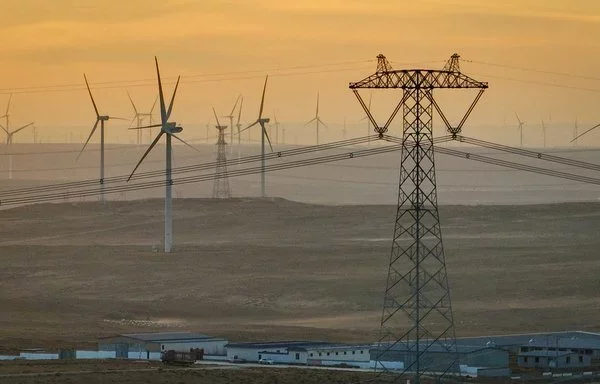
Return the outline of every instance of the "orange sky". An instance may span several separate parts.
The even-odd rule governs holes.
[[[470,131],[472,136],[493,138],[515,144],[514,111],[533,128],[543,116],[556,124],[571,124],[577,118],[582,129],[600,122],[600,75],[596,71],[600,62],[600,2],[593,0],[520,0],[496,2],[467,0],[390,1],[317,0],[293,1],[271,0],[242,1],[144,0],[6,0],[0,15],[0,109],[5,105],[10,90],[15,88],[73,84],[78,89],[70,91],[14,93],[12,117],[15,126],[35,120],[41,133],[45,126],[59,134],[61,124],[85,133],[94,120],[92,107],[83,88],[83,71],[88,74],[101,111],[120,116],[132,116],[125,90],[129,90],[142,109],[149,109],[156,92],[154,84],[145,82],[146,86],[126,87],[122,82],[101,90],[100,82],[150,79],[154,78],[153,57],[158,55],[164,77],[171,79],[179,73],[184,77],[172,117],[189,128],[183,135],[192,138],[209,119],[213,105],[224,115],[240,92],[245,96],[243,121],[249,121],[257,112],[262,78],[268,71],[271,76],[265,109],[287,124],[309,120],[314,112],[316,92],[321,92],[321,118],[332,125],[330,135],[333,139],[345,116],[350,125],[357,124],[363,113],[346,85],[374,72],[374,57],[381,51],[399,68],[408,66],[441,67],[450,54],[457,52],[466,60],[537,69],[597,78],[588,79],[514,70],[463,61],[463,72],[488,83],[490,87],[470,120],[473,126],[486,124],[511,126],[505,130]],[[557,146],[571,138],[571,126],[554,132],[552,142]],[[458,103],[446,97],[450,116],[459,116]],[[560,88],[528,83],[522,80],[563,85],[591,90]],[[299,66],[327,65],[334,63],[346,64],[294,70],[271,70]],[[374,96],[382,111],[388,93]],[[225,73],[218,81],[208,81],[204,74]],[[119,139],[127,141],[123,123],[114,126],[123,132]],[[600,130],[595,137],[590,136],[590,143],[600,144]],[[301,140],[308,133],[296,131]]]

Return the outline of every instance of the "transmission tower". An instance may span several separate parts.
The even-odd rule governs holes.
[[[389,369],[388,361],[402,361],[404,365],[400,375],[381,375],[393,382],[404,382],[404,375],[413,375],[416,384],[420,383],[423,376],[435,377],[437,382],[451,374],[459,373],[458,355],[456,346],[453,315],[438,211],[432,125],[434,108],[444,121],[448,122],[433,96],[433,90],[439,88],[474,88],[480,90],[457,127],[446,124],[451,135],[456,138],[487,85],[462,74],[459,69],[459,55],[453,54],[443,70],[393,70],[385,56],[379,54],[376,73],[350,86],[374,127],[375,131],[382,137],[401,108],[403,116],[403,129],[398,203],[381,320],[381,328],[376,355],[376,370],[384,372]],[[364,89],[402,89],[404,94],[384,126],[379,126],[357,90]],[[440,358],[440,351],[446,357]]]
[[[218,130],[217,151],[217,158],[212,197],[215,198],[231,198],[231,192],[229,182],[226,161],[227,163],[226,154],[226,150],[225,131],[227,127],[226,125],[220,125],[218,118],[215,111],[215,117],[217,122],[216,129]]]

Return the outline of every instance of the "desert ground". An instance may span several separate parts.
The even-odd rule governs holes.
[[[163,330],[190,330],[240,340],[307,339],[341,341],[373,341],[377,334],[395,214],[395,206],[334,206],[305,204],[281,199],[238,198],[229,200],[181,199],[174,200],[175,251],[169,255],[159,252],[163,234],[162,200],[154,199],[130,202],[38,204],[0,211],[0,252],[3,266],[0,273],[0,345],[3,351],[37,347],[93,346],[98,337],[124,332]],[[441,206],[440,212],[458,336],[572,329],[600,331],[598,287],[600,203],[571,203],[566,204],[519,206]]]

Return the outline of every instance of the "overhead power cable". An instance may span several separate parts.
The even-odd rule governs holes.
[[[350,146],[363,144],[375,139],[376,135],[355,138],[312,146],[302,147],[265,154],[265,159],[270,160],[278,158],[293,156]],[[87,179],[85,180],[53,184],[43,186],[19,188],[7,190],[0,192],[0,198],[7,196],[35,194],[42,192],[49,192],[81,188],[98,185],[99,179]],[[216,165],[216,161],[210,162],[172,168],[172,175],[190,172],[209,170],[213,171]],[[232,167],[253,162],[261,161],[262,156],[260,154],[234,159],[228,159],[226,162],[227,167]],[[164,169],[138,173],[131,179],[132,181],[165,176],[166,171]],[[119,176],[104,178],[104,185],[126,182],[129,177],[129,174]]]

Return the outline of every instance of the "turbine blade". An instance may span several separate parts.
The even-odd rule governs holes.
[[[176,135],[171,133],[170,136],[176,139],[184,144],[190,148],[198,152],[202,152],[201,151],[185,141]]]
[[[84,78],[89,95],[93,104],[96,115],[98,118],[99,114],[98,109],[92,95],[86,75],[84,74]]]
[[[273,152],[273,148],[268,134],[266,129],[263,123],[261,122],[260,124],[262,128],[264,134],[269,144],[269,145],[271,152]]]
[[[160,139],[164,133],[165,132],[161,130],[156,137],[152,143],[146,151],[140,160],[137,164],[128,178],[127,181],[130,181],[135,172],[149,153],[154,147]]]
[[[1,129],[5,131],[8,136],[10,134],[8,130],[2,125],[0,123],[0,127],[3,128]]]
[[[214,107],[212,107],[213,111],[217,124],[217,126],[220,126],[220,122],[219,121],[215,110]]]
[[[98,124],[100,120],[97,119],[90,133],[81,150],[76,158],[76,162],[77,161],[86,147],[94,133],[97,128]]]
[[[259,124],[259,120],[256,120],[256,121],[240,131],[240,133],[245,131],[254,126],[257,124]]]
[[[238,111],[238,112],[237,124],[235,125],[239,125],[240,123],[241,115],[243,104],[243,96],[239,95],[241,96],[240,107]]]
[[[317,117],[314,118],[305,123],[305,126],[308,125],[317,120]]]
[[[171,114],[175,97],[178,87],[180,81],[180,77],[179,75],[176,84],[170,103],[167,113],[167,120],[169,119]]]
[[[238,95],[238,96],[230,113],[231,116],[233,116],[233,114],[238,103],[240,99],[241,95]]]
[[[589,132],[599,127],[600,127],[600,124],[598,124],[593,127],[587,130],[581,134],[580,134],[570,141],[571,143],[583,136]]]
[[[321,123],[324,127],[328,128],[328,126],[319,118],[316,119],[320,122],[320,125]]]
[[[164,126],[167,122],[167,115],[162,86],[159,69],[157,58],[155,55],[155,60],[157,75],[159,91],[160,104],[161,112],[161,122]]]
[[[318,91],[317,96],[316,112],[315,116],[318,117],[319,111],[319,93]]]
[[[162,127],[162,124],[153,124],[155,125],[150,125],[138,127],[127,128],[130,130],[148,129],[149,128]]]
[[[137,118],[138,112],[138,111],[131,97],[129,92],[127,90],[127,94],[132,106],[134,110],[134,112]]]
[[[259,113],[259,119],[262,118],[262,114],[264,106],[264,101],[266,89],[268,77],[268,74],[265,79],[265,81],[262,94],[261,103]]]
[[[152,114],[158,100],[158,95],[155,99],[151,109],[149,113],[150,115]]]
[[[10,134],[13,135],[18,132],[28,127],[33,125],[35,123],[33,122],[30,123],[25,125],[17,129]]]
[[[9,113],[9,110],[11,102],[12,96],[12,92],[9,96],[9,97],[6,110],[5,115],[5,116],[2,117],[7,117]]]

